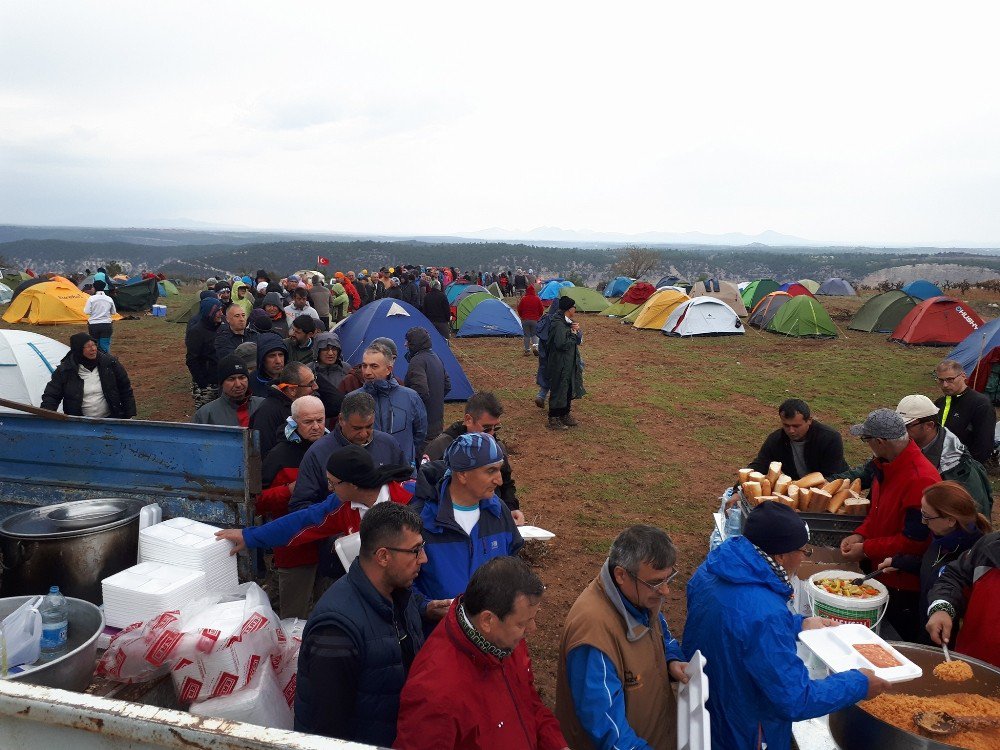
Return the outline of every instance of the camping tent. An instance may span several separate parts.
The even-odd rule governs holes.
[[[5,304],[9,303],[12,299],[13,295],[13,291],[6,285],[0,282],[0,304]]]
[[[667,319],[661,329],[665,335],[685,337],[698,336],[742,335],[745,331],[738,315],[724,301],[708,296],[700,296],[678,305]]]
[[[451,390],[445,395],[445,401],[465,401],[472,395],[473,389],[467,377],[448,344],[424,315],[406,302],[390,298],[385,298],[369,303],[339,323],[335,329],[341,339],[343,359],[353,366],[361,362],[365,348],[376,338],[387,337],[394,341],[400,354],[395,361],[392,374],[402,383],[406,373],[408,363],[403,355],[406,332],[413,327],[423,327],[430,336],[433,350],[442,361],[451,381]]]
[[[498,299],[502,299],[504,295],[503,294],[497,282],[493,282],[487,287],[487,291],[493,296]]]
[[[165,279],[158,282],[158,295],[161,297],[174,296],[179,294],[179,291],[174,283]]]
[[[735,284],[714,279],[707,279],[694,283],[689,294],[693,298],[703,296],[711,297],[723,301],[739,315],[747,316],[747,309]]]
[[[490,299],[495,299],[487,292],[477,292],[467,295],[461,295],[457,301],[454,328],[460,328],[463,324],[467,316],[481,303]]]
[[[813,293],[805,286],[798,282],[786,282],[780,286],[778,290],[788,293],[791,296],[807,295],[812,297]]]
[[[968,375],[968,385],[981,392],[986,392],[989,385],[994,392],[997,388],[996,378],[990,383],[990,377],[995,367],[1000,361],[1000,317],[986,323],[977,330],[972,332],[947,355],[946,359],[958,361]],[[997,402],[996,393],[992,393],[993,401]]]
[[[149,309],[156,301],[159,296],[158,282],[155,278],[141,279],[115,287],[113,297],[117,309],[125,311],[139,311]]]
[[[925,300],[909,311],[890,336],[890,340],[912,345],[925,345],[934,346],[955,345],[963,340],[972,332],[984,325],[983,319],[964,302],[947,296],[938,296]]]
[[[610,281],[604,291],[604,297],[619,297],[624,294],[627,289],[633,284],[633,280],[627,277],[620,276]]]
[[[805,287],[809,293],[815,295],[819,289],[820,285],[817,281],[811,279],[805,278],[799,280],[798,283]]]
[[[575,301],[577,312],[592,313],[600,312],[609,307],[609,303],[605,297],[595,290],[585,287],[562,287],[559,293],[560,297],[570,297]]]
[[[457,332],[458,337],[482,337],[523,336],[523,331],[520,319],[514,311],[504,302],[491,296],[479,302],[465,317]]]
[[[909,283],[902,287],[902,291],[907,294],[920,300],[926,300],[934,297],[943,295],[943,291],[936,285],[926,280],[921,279]]]
[[[837,329],[832,320],[819,302],[809,295],[799,295],[791,298],[779,308],[765,329],[771,332],[796,337],[825,338],[837,338]]]
[[[851,284],[845,280],[840,278],[829,278],[821,284],[815,294],[829,296],[856,296],[856,292]]]
[[[539,294],[540,299],[545,300],[551,300],[556,299],[559,295],[559,289],[567,287],[572,287],[575,285],[571,282],[557,279],[546,283]]]
[[[758,279],[748,283],[741,293],[741,298],[747,310],[753,310],[757,303],[767,295],[779,289],[779,285],[775,280],[769,279]]]
[[[450,305],[454,305],[457,298],[470,284],[466,283],[459,283],[455,282],[448,285],[445,289],[445,295]]]
[[[849,329],[867,332],[891,333],[907,314],[911,310],[918,304],[919,300],[899,290],[893,290],[875,296],[866,301],[853,317],[848,327]]]
[[[764,329],[768,326],[776,314],[780,307],[787,303],[793,297],[785,292],[775,291],[767,295],[761,300],[757,304],[750,313],[748,320],[748,324],[758,328]]]
[[[625,317],[632,313],[654,294],[656,290],[650,283],[638,281],[632,284],[618,302],[604,309],[600,314],[610,317]]]
[[[13,401],[38,407],[45,388],[51,378],[52,373],[69,350],[65,344],[37,333],[17,330],[0,330],[0,397]],[[11,410],[1,407],[0,412],[10,412]]]
[[[635,328],[652,329],[660,330],[668,317],[676,307],[690,299],[687,295],[673,290],[661,290],[652,295],[642,306],[625,318],[623,322],[632,323]]]
[[[81,291],[70,281],[62,277],[57,276],[29,286],[16,296],[3,316],[3,320],[9,323],[26,322],[30,324],[64,324],[87,323],[87,316],[82,312],[89,296]],[[121,319],[116,314],[115,319]]]
[[[28,277],[12,288],[12,303],[25,290],[39,284],[45,283],[52,280],[45,277]],[[64,278],[62,277],[54,277],[57,278]]]
[[[471,295],[479,293],[484,293],[489,294],[488,290],[483,286],[475,284],[470,284],[460,291],[453,300],[450,300],[450,304],[457,307],[464,299]]]

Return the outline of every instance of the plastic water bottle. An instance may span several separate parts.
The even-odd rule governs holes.
[[[50,659],[67,652],[68,620],[68,604],[64,596],[60,591],[58,586],[52,586],[39,607],[42,623],[41,650],[43,658]]]

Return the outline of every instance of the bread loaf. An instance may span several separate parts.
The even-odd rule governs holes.
[[[797,509],[799,508],[800,496],[800,490],[798,486],[794,484],[790,484],[787,489],[787,493],[790,498],[794,503],[794,507]]]
[[[794,509],[798,509],[796,507],[797,503],[788,496],[783,494],[777,494],[773,497],[778,501]]]
[[[798,493],[798,509],[804,511],[808,511],[809,504],[811,500],[811,489],[798,487],[796,486]]]
[[[827,482],[821,472],[814,472],[796,480],[796,482],[800,488],[808,488],[821,487]]]
[[[849,488],[844,488],[833,495],[827,507],[827,511],[831,513],[838,513],[846,500],[851,496],[851,492]]]
[[[831,494],[818,487],[814,487],[811,491],[808,512],[815,513],[819,513],[826,512],[832,499]]]
[[[758,498],[758,504],[762,503],[766,501],[779,502],[779,497],[774,495],[765,495]]]
[[[744,494],[748,502],[751,506],[755,506],[758,501],[757,499],[763,494],[760,482],[752,481],[747,481],[742,486]]]
[[[867,515],[870,508],[870,500],[862,497],[849,497],[845,502],[843,507],[844,507],[846,513],[852,515]]]
[[[765,477],[760,482],[762,489],[763,495],[770,495],[772,492],[772,484],[770,480]]]
[[[847,480],[841,479],[835,479],[823,485],[822,489],[828,492],[832,495],[835,495],[845,484]]]
[[[857,477],[850,485],[850,489],[856,493],[860,493],[862,490],[861,479]]]
[[[749,468],[743,468],[738,470],[739,482],[741,484],[745,482],[750,481],[750,474],[753,473],[753,470]]]
[[[773,487],[776,494],[787,494],[788,487],[791,483],[791,479],[788,475],[782,474],[778,478],[773,484]]]
[[[775,461],[770,463],[766,477],[773,486],[781,475],[782,471],[782,463],[778,461]]]

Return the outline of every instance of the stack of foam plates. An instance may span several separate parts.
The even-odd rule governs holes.
[[[146,622],[165,612],[182,609],[207,593],[205,572],[157,562],[142,562],[101,581],[106,623],[111,627],[124,628],[133,623]]]
[[[678,685],[677,708],[677,718],[678,750],[712,750],[711,738],[710,719],[706,706],[709,694],[709,682],[704,670],[708,660],[697,650],[688,662],[685,672],[689,678],[689,683]]]
[[[229,554],[233,546],[228,541],[217,539],[214,534],[220,529],[213,526],[189,519],[178,517],[142,529],[139,534],[139,561],[160,562],[201,571],[205,574],[208,591],[233,592],[239,584],[236,557]]]

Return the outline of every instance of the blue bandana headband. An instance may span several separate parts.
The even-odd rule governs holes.
[[[496,441],[491,435],[484,433],[467,433],[456,438],[447,451],[444,458],[449,472],[462,472],[501,462],[504,458],[504,453]]]

